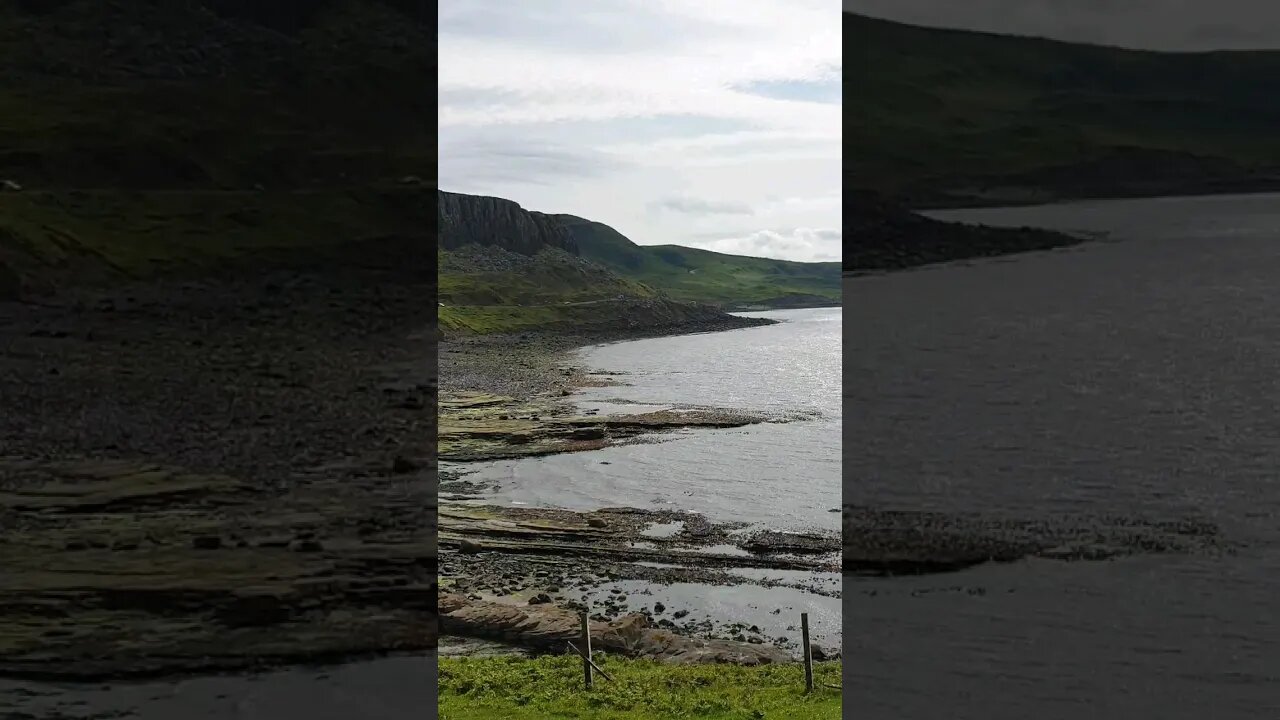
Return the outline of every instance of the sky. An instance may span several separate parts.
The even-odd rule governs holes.
[[[439,186],[441,190],[509,198],[529,210],[570,214],[605,223],[641,245],[677,244],[730,253],[804,261],[835,261],[841,258],[841,9],[835,0],[441,0],[439,7]]]
[[[1181,51],[1280,49],[1280,2],[1273,0],[1067,0],[850,0],[843,0],[843,9],[880,18],[928,26],[947,27],[1032,36],[1150,50]]]

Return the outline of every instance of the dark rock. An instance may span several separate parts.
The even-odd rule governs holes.
[[[592,440],[603,439],[607,436],[604,428],[598,427],[585,427],[574,430],[570,435],[571,438],[577,440]]]
[[[563,224],[551,216],[538,212],[526,211],[515,202],[501,198],[469,195],[438,191],[438,243],[441,248],[449,250],[472,244],[498,247],[524,255],[533,255],[543,248],[559,249],[578,256],[578,247]]]
[[[210,536],[197,536],[192,541],[192,547],[196,549],[206,550],[217,549],[222,546],[222,541],[220,537],[208,535]]]
[[[409,459],[402,456],[397,456],[394,460],[392,466],[392,471],[397,474],[406,474],[414,472],[420,469],[421,465],[415,461]]]

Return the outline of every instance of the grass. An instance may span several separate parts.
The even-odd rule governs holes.
[[[636,281],[621,277],[607,268],[584,262],[561,251],[544,251],[531,258],[494,248],[470,248],[483,259],[477,260],[462,253],[438,250],[438,319],[441,329],[447,333],[505,333],[572,325],[580,327],[617,321],[621,315],[677,310],[652,288]],[[495,261],[503,263],[506,269],[477,271],[471,267]]]
[[[488,720],[493,717],[514,720],[591,719],[596,720],[687,719],[712,720],[834,720],[841,717],[841,692],[819,686],[811,696],[804,693],[802,665],[797,664],[744,667],[728,665],[667,665],[649,661],[607,657],[597,662],[614,678],[612,682],[598,676],[592,691],[584,690],[581,661],[571,655],[535,657],[447,658],[440,659],[439,711],[441,720]],[[816,682],[840,685],[841,663],[816,663]]]
[[[144,277],[167,270],[206,267],[252,254],[305,251],[315,253],[365,239],[419,234],[426,214],[413,211],[413,198],[408,192],[351,192],[155,191],[92,190],[88,191],[28,192],[0,195],[0,229],[11,252],[18,249],[32,274],[80,258],[91,258],[127,277]]]
[[[558,215],[559,219],[568,226],[583,256],[604,265],[620,275],[657,289],[675,299],[711,303],[731,307],[760,306],[784,306],[799,298],[819,299],[838,304],[841,298],[840,263],[806,263],[731,255],[673,245],[655,246],[639,246],[609,226],[569,215]]]
[[[548,327],[571,321],[566,312],[553,306],[536,306],[496,305],[461,306],[450,305],[438,307],[438,324],[442,331],[481,334],[507,333]]]

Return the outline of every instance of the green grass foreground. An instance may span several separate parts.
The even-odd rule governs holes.
[[[531,657],[444,658],[440,659],[439,706],[440,720],[475,720],[495,718],[530,720],[584,718],[607,720],[636,720],[658,718],[696,718],[708,720],[755,720],[760,719],[821,720],[841,718],[841,691],[820,686],[841,684],[841,662],[815,663],[815,693],[806,696],[802,664],[745,667],[729,665],[667,665],[650,661],[601,656],[596,662],[613,678],[612,682],[597,675],[593,690],[584,690],[581,660],[574,655]]]

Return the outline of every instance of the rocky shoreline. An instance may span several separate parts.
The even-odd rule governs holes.
[[[874,193],[854,191],[845,200],[845,224],[847,236],[842,267],[848,273],[902,270],[937,263],[1066,247],[1082,243],[1091,238],[1034,228],[1001,228],[940,221],[928,218]]]
[[[156,281],[0,305],[0,392],[6,407],[0,418],[0,550],[5,556],[5,582],[0,592],[0,675],[81,681],[248,669],[281,663],[347,659],[397,650],[428,652],[436,646],[435,474],[431,459],[435,434],[435,371],[428,359],[430,279],[391,271],[317,269],[183,281]]]
[[[573,364],[567,352],[582,345],[666,334],[661,328],[641,331],[565,335],[548,333],[442,341],[439,445],[442,462],[439,515],[441,592],[454,598],[441,615],[441,632],[505,642],[514,652],[560,645],[574,611],[588,611],[606,634],[625,627],[629,641],[615,643],[617,652],[675,662],[769,662],[791,657],[799,637],[772,636],[758,624],[698,616],[686,608],[648,599],[645,588],[686,584],[704,586],[782,587],[839,599],[839,587],[804,579],[815,574],[838,577],[840,540],[835,534],[791,534],[762,531],[735,524],[713,524],[697,513],[612,507],[591,512],[484,505],[484,489],[466,478],[469,463],[546,454],[591,450],[679,428],[732,427],[761,422],[786,422],[788,418],[719,408],[683,408],[601,416],[579,414],[567,398],[580,386],[624,383],[624,374],[595,375]],[[765,324],[759,319],[737,318],[713,327],[679,328],[699,332]],[[544,627],[544,631],[513,632],[511,628]],[[778,571],[777,577],[746,571]],[[634,588],[634,593],[618,589],[621,583]]]

